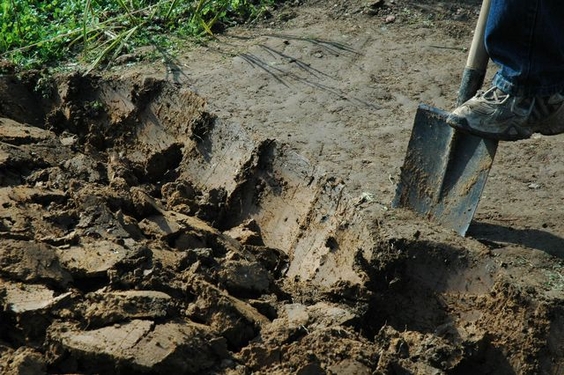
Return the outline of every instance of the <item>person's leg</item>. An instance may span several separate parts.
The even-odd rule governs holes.
[[[493,84],[507,94],[529,97],[540,96],[547,96],[564,91],[564,0],[492,0],[491,7],[485,33],[485,45],[491,59],[499,66],[499,70],[494,79]]]
[[[493,87],[484,93],[480,93],[456,109],[448,119],[448,123],[454,127],[480,136],[502,140],[515,140],[528,138],[535,132],[546,134],[556,134],[564,132],[564,98],[561,94],[564,90],[564,24],[560,24],[564,18],[564,0],[492,0],[485,36],[486,48],[492,60],[500,67],[493,80]]]

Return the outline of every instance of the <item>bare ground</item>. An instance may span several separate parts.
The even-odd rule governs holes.
[[[501,144],[475,219],[466,239],[404,211],[390,208],[418,102],[452,109],[479,5],[476,1],[396,2],[314,1],[279,8],[268,22],[254,27],[236,27],[205,46],[189,46],[176,57],[159,62],[117,65],[102,76],[70,74],[47,77],[35,72],[0,77],[0,201],[0,271],[2,310],[0,314],[0,367],[5,374],[84,373],[311,374],[562,374],[564,351],[560,338],[564,328],[561,299],[564,293],[562,203],[562,137],[535,136],[532,140]]]

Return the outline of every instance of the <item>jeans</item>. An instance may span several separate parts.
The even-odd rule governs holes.
[[[509,94],[513,95],[530,97],[535,96],[547,96],[564,91],[564,0],[492,0],[485,31],[485,46],[493,62],[500,66],[492,82],[494,86]]]

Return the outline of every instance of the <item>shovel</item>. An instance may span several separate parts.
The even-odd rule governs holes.
[[[448,112],[420,103],[416,114],[415,120],[392,206],[408,208],[423,217],[429,219],[455,231],[464,237],[476,210],[497,150],[498,141],[485,139],[456,130],[447,124]],[[458,95],[457,106],[474,96],[483,83],[489,58],[484,46],[484,30],[490,6],[490,0],[484,0],[481,9]]]

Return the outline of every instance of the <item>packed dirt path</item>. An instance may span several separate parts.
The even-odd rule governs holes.
[[[136,51],[101,75],[68,73],[49,76],[36,72],[0,76],[0,302],[0,372],[4,374],[411,374],[562,374],[564,369],[563,261],[564,138],[536,136],[526,141],[501,144],[479,207],[466,238],[391,206],[417,106],[421,102],[448,110],[453,107],[480,3],[473,1],[336,1],[288,2],[261,25],[235,27],[203,46],[188,46],[174,58],[167,56],[151,64],[141,58],[152,51]]]

